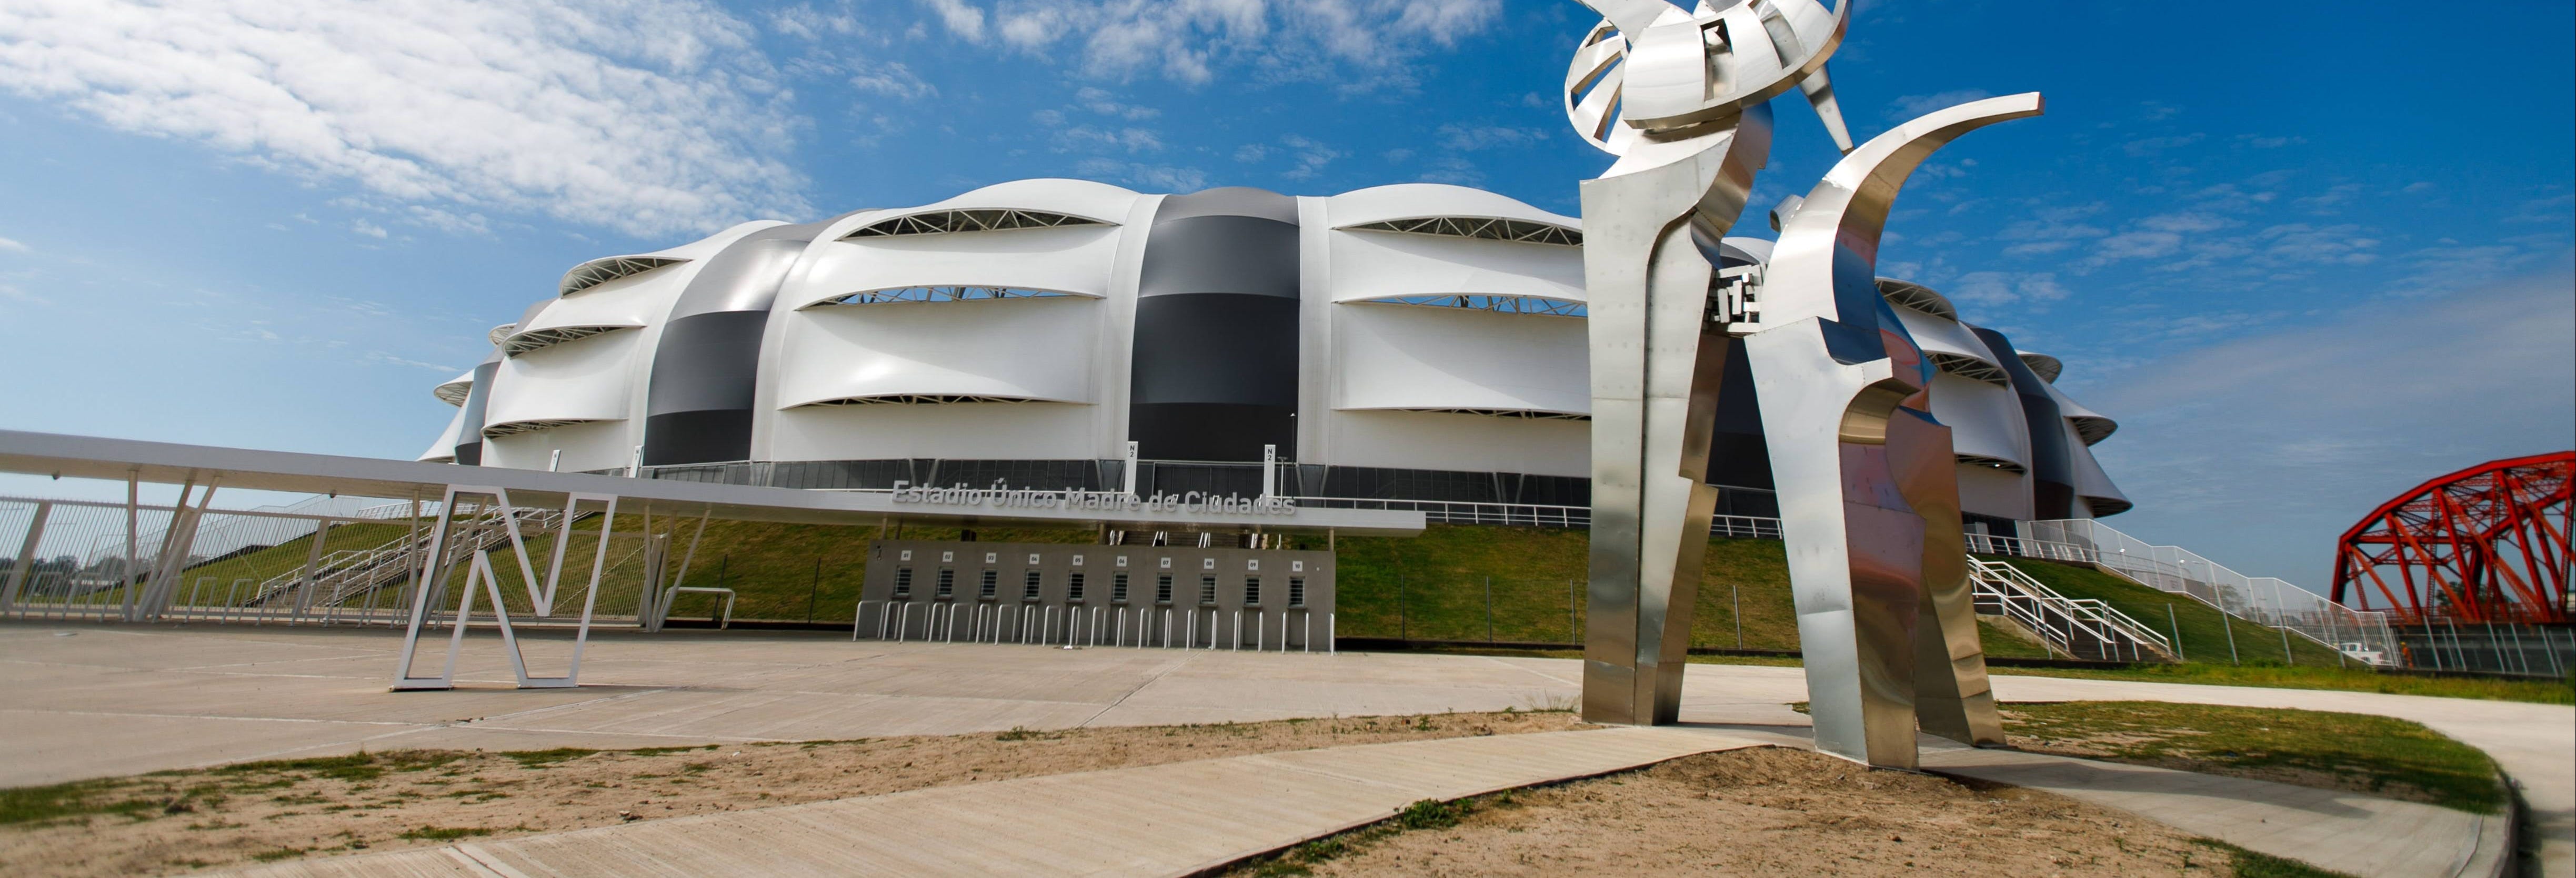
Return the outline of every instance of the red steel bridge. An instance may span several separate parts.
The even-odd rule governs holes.
[[[2576,450],[2493,461],[2432,479],[2378,507],[2340,537],[2332,598],[2349,606],[2387,610],[2400,625],[2444,618],[2460,622],[2565,623],[2571,621],[2570,559],[2571,486],[2576,486]]]

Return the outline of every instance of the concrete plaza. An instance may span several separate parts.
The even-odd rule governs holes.
[[[0,765],[0,787],[247,760],[416,747],[503,749],[608,748],[1118,725],[1146,725],[1568,706],[1576,694],[1580,669],[1572,660],[1357,653],[1334,655],[863,642],[818,635],[729,632],[597,633],[589,645],[578,690],[514,690],[496,637],[470,637],[453,691],[388,693],[400,636],[382,629],[0,624],[0,743],[13,757]],[[2488,751],[2525,785],[2550,876],[2575,875],[2576,707],[2373,694],[1999,676],[1997,694],[2009,701],[2138,699],[2361,712],[2416,720]],[[1697,664],[1689,671],[1685,721],[1801,732],[1806,719],[1784,705],[1805,698],[1800,670]],[[570,643],[544,635],[528,644],[533,672],[559,672]]]

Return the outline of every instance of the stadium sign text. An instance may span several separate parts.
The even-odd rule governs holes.
[[[962,485],[946,488],[919,487],[898,480],[892,494],[893,503],[1006,508],[1238,515],[1294,515],[1298,508],[1293,500],[1275,497],[1251,498],[1231,495],[1217,496],[1197,491],[1174,494],[1162,493],[1141,497],[1123,492],[1105,491],[1014,489],[999,487],[976,489]]]

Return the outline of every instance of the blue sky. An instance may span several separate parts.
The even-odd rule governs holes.
[[[870,0],[854,2],[327,0],[19,0],[0,8],[0,362],[0,427],[407,458],[434,438],[451,410],[427,391],[482,356],[484,329],[512,318],[585,258],[666,247],[743,218],[809,219],[858,208],[915,205],[1003,179],[1072,175],[1158,192],[1243,184],[1308,195],[1418,179],[1481,186],[1572,214],[1577,183],[1608,164],[1567,129],[1553,91],[1590,16],[1569,0]],[[2026,3],[1863,1],[1833,71],[1856,136],[1871,136],[1914,113],[1989,94],[2042,90],[2049,115],[1979,131],[1941,153],[1903,195],[1881,269],[1943,289],[1969,317],[2069,362],[2065,387],[2124,426],[2096,451],[2140,508],[2110,522],[2146,540],[2184,544],[2246,572],[2323,587],[2332,536],[2378,501],[2429,476],[2486,459],[2576,445],[2575,91],[2570,4],[2500,2],[2458,22],[2423,4],[2239,4],[2211,14],[2163,3]],[[1811,114],[1787,104],[1756,205],[1805,189],[1834,158]],[[0,491],[72,489],[0,480]]]

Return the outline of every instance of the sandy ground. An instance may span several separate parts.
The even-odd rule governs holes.
[[[1239,875],[1311,874],[1325,876],[1701,875],[1804,876],[1948,875],[2021,878],[2054,876],[2231,875],[2227,855],[2162,826],[2045,793],[1961,783],[1934,776],[1861,769],[1848,762],[1804,751],[1763,748],[1686,757],[1651,769],[1496,797],[1449,829],[1420,829],[1388,835],[1339,857],[1303,864],[1296,859],[1236,870]]]
[[[0,826],[0,874],[90,876],[154,874],[263,861],[449,843],[461,839],[509,836],[1022,777],[1344,745],[1586,728],[1572,714],[1515,712],[902,737],[855,741],[723,746],[651,751],[546,751],[512,754],[450,751],[406,751],[366,757],[258,764],[98,781],[88,801],[124,805],[117,813]]]

